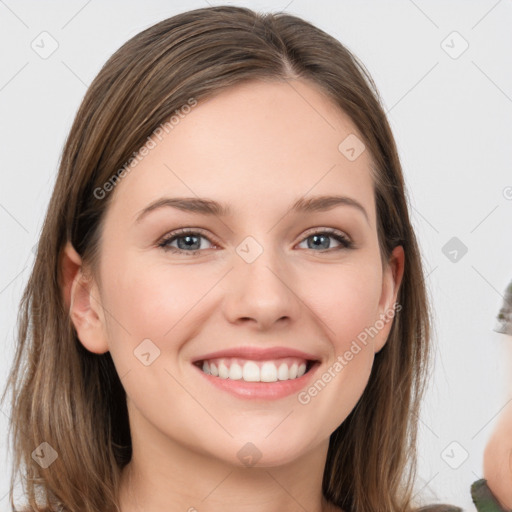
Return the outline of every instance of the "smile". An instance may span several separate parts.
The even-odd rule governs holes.
[[[290,347],[279,346],[271,347],[243,346],[235,346],[198,356],[192,360],[192,366],[203,380],[210,385],[237,398],[265,401],[281,399],[299,392],[311,382],[322,363],[320,355],[306,352]]]
[[[278,359],[262,361],[237,358],[217,358],[197,362],[196,364],[205,374],[223,379],[238,380],[249,382],[272,382],[292,380],[302,377],[311,368],[313,361],[308,360],[296,357],[287,357]]]

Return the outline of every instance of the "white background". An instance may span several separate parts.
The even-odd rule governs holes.
[[[512,5],[509,0],[453,1],[396,0],[388,2],[316,0],[226,2],[204,1],[75,1],[47,2],[2,0],[0,4],[0,106],[2,157],[0,168],[0,338],[1,342],[0,383],[3,387],[13,353],[17,305],[33,262],[32,248],[37,240],[52,189],[62,145],[87,87],[109,56],[130,37],[153,24],[184,10],[226,3],[273,11],[285,10],[308,20],[340,40],[363,61],[378,85],[399,148],[409,192],[412,218],[422,247],[436,319],[436,367],[421,418],[418,489],[428,500],[449,502],[474,511],[469,492],[470,484],[482,476],[482,451],[499,411],[505,406],[506,356],[512,339],[492,331],[506,285],[512,278],[512,38]],[[6,438],[9,410],[5,404],[0,412],[0,510],[7,510],[10,455]],[[45,30],[59,43],[56,51],[44,60],[30,46]],[[469,250],[454,263],[441,250],[452,237],[457,237]],[[470,46],[459,56],[466,43]]]

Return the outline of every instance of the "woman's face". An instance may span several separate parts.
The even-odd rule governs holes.
[[[382,268],[378,242],[370,158],[352,121],[309,82],[298,80],[274,83],[254,82],[236,86],[194,107],[182,115],[169,133],[161,132],[139,163],[116,184],[102,231],[97,281],[92,285],[91,318],[77,330],[82,343],[94,353],[110,351],[127,395],[133,438],[150,445],[175,447],[235,464],[272,466],[286,463],[323,444],[353,409],[367,384],[375,353],[386,343],[403,266],[403,251],[396,248],[391,265]],[[221,376],[207,375],[201,368],[206,358],[209,370]]]

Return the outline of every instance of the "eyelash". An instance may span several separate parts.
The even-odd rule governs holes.
[[[156,245],[166,251],[182,254],[194,255],[205,249],[198,249],[189,251],[173,247],[169,245],[173,241],[186,236],[193,235],[197,235],[208,240],[212,245],[216,245],[204,234],[199,230],[190,230],[185,228],[169,233]],[[302,239],[300,243],[315,235],[329,235],[329,237],[337,240],[341,245],[338,247],[315,252],[325,253],[339,250],[355,248],[353,242],[337,231],[331,228],[325,228],[322,230],[316,231],[311,233]]]

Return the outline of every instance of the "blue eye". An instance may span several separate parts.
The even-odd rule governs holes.
[[[352,248],[353,244],[348,238],[343,235],[336,232],[327,231],[321,232],[320,231],[310,235],[304,239],[302,243],[308,240],[312,240],[312,242],[307,244],[308,248],[319,248],[325,250],[333,249],[333,250],[346,248],[345,249]],[[342,246],[333,248],[329,247],[330,245],[329,239],[334,239]]]
[[[189,231],[184,229],[177,232],[171,233],[169,237],[165,238],[157,245],[165,250],[169,250],[173,252],[194,254],[201,249],[201,239],[204,239],[211,243],[207,237],[196,231]],[[170,244],[176,241],[177,243],[177,247],[175,247]]]
[[[205,248],[201,248],[201,239],[207,240],[213,247],[215,245],[204,235],[197,231],[184,229],[171,233],[159,242],[157,246],[165,250],[182,254],[186,253],[193,255]],[[320,248],[322,250],[314,252],[330,252],[338,250],[353,248],[353,242],[345,236],[337,231],[325,230],[316,232],[307,236],[301,243],[311,240],[313,242],[307,244],[308,249]],[[338,247],[330,247],[329,239],[334,239],[339,244]],[[176,242],[177,246],[171,245]]]

